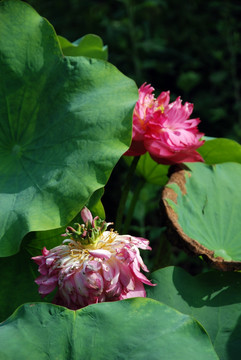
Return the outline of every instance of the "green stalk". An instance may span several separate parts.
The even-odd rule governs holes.
[[[139,195],[145,183],[145,181],[142,177],[135,188],[135,189],[130,205],[128,211],[124,224],[123,229],[123,234],[129,233],[128,232],[132,219],[136,205],[137,202],[139,198]]]
[[[120,232],[122,224],[123,217],[125,208],[126,201],[127,199],[131,184],[131,181],[136,169],[137,164],[139,160],[140,156],[135,156],[137,157],[134,157],[128,172],[124,187],[122,192],[119,204],[117,211],[117,214],[115,222],[115,229],[119,232]]]

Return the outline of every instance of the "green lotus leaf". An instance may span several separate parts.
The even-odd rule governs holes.
[[[19,252],[13,256],[0,258],[0,273],[4,274],[0,279],[0,287],[1,291],[0,304],[0,322],[4,320],[16,310],[16,308],[26,302],[35,301],[46,301],[51,302],[54,296],[55,292],[42,299],[38,293],[38,287],[34,281],[39,275],[38,268],[31,257],[41,255],[41,251],[44,247],[50,249],[61,244],[65,238],[61,236],[65,231],[66,227],[45,231],[40,231],[28,233],[23,239],[21,248]],[[105,217],[103,207],[99,199],[103,194],[103,189],[99,189],[93,194],[88,204],[87,204],[93,215],[94,216],[98,215],[103,218]],[[70,224],[71,226],[75,222],[83,222],[79,213]],[[11,302],[7,300],[11,298]]]
[[[22,245],[23,243],[23,248],[26,249],[31,256],[36,256],[41,255],[41,252],[44,246],[48,249],[51,249],[59,245],[66,239],[60,235],[65,234],[66,228],[67,227],[61,227],[61,228],[50,230],[33,232],[26,235],[23,240]]]
[[[140,156],[140,158],[138,162],[136,170],[136,174],[141,177],[147,182],[153,184],[162,186],[167,183],[168,177],[167,177],[169,166],[159,164],[153,160],[149,154],[150,153],[145,153],[144,155]],[[133,157],[125,156],[124,158],[126,163],[130,166],[133,159]]]
[[[107,46],[104,46],[103,43],[102,39],[98,36],[93,34],[87,34],[79,39],[72,43],[65,38],[61,36],[58,36],[59,41],[64,55],[69,56],[85,56],[93,58],[107,60],[108,58],[108,51]]]
[[[207,138],[208,141],[205,142],[204,145],[199,148],[198,151],[200,153],[207,164],[215,164],[227,162],[234,162],[241,163],[241,145],[236,142],[236,141],[229,139],[222,138],[212,139]]]
[[[41,297],[38,293],[38,286],[33,282],[39,275],[37,268],[34,263],[30,258],[29,254],[26,250],[22,248],[19,253],[9,257],[0,258],[0,271],[2,275],[0,279],[0,295],[0,322],[7,319],[19,306],[26,302],[35,301],[41,301]],[[46,300],[50,301],[48,296]],[[36,255],[40,255],[39,251]]]
[[[240,358],[241,348],[241,344],[240,340],[241,332],[241,293],[240,289],[241,283],[241,276],[240,272],[226,272],[210,271],[196,276],[192,276],[182,269],[177,267],[167,267],[154,272],[151,277],[153,282],[157,283],[157,287],[147,287],[147,296],[151,298],[162,302],[184,313],[195,317],[205,328],[209,335],[220,360],[234,360]]]
[[[169,219],[171,220],[172,227],[179,236],[178,243],[199,255],[203,255],[216,267],[223,270],[241,268],[241,224],[240,220],[241,200],[241,165],[237,163],[228,163],[213,165],[213,166],[200,163],[195,163],[191,164],[187,164],[190,170],[182,171],[173,174],[163,193],[163,199]]]
[[[112,65],[102,60],[79,57],[63,57],[57,36],[52,26],[26,3],[15,0],[2,0],[0,4],[0,88],[1,92],[0,103],[0,216],[1,229],[0,234],[0,256],[8,256],[18,252],[22,237],[28,232],[57,228],[66,225],[81,209],[88,201],[93,193],[105,185],[115,164],[123,153],[128,149],[131,140],[132,112],[138,96],[137,88],[134,82],[123,75]]]
[[[48,249],[51,249],[61,244],[64,239],[61,235],[65,233],[67,226],[59,228],[45,231],[38,231],[27,234],[22,243],[23,249],[27,250],[31,256],[36,256],[41,254],[41,250],[45,247]],[[91,212],[93,216],[98,216],[103,219],[105,218],[105,212],[102,204],[99,199],[103,194],[104,190],[100,189],[95,192],[91,197],[87,205]],[[76,217],[67,225],[69,226],[74,226],[75,223],[84,223],[79,212]]]
[[[104,193],[104,188],[100,188],[102,189],[99,189],[95,192],[94,192],[86,205],[87,207],[91,212],[94,217],[98,215],[101,219],[105,219],[105,212],[101,199]]]
[[[38,268],[31,257],[41,255],[41,251],[44,247],[50,249],[61,244],[64,239],[61,235],[66,232],[65,231],[66,227],[45,231],[32,232],[26,235],[22,242],[21,251],[14,255],[9,257],[0,258],[0,272],[5,276],[1,276],[0,283],[1,294],[0,301],[0,322],[4,320],[16,310],[16,308],[26,302],[35,301],[46,301],[51,302],[55,293],[51,293],[46,297],[43,300],[38,293],[38,287],[34,281],[39,275]],[[94,216],[98,215],[103,218],[105,217],[102,204],[99,199],[103,194],[103,189],[96,191],[91,198],[88,204],[87,204],[93,215]],[[71,226],[75,222],[83,222],[79,213],[70,224]],[[11,302],[7,300],[11,298]]]
[[[69,359],[94,359],[98,360],[117,359],[143,360],[149,358],[153,360],[167,360],[172,359],[185,360],[189,358],[193,360],[217,360],[218,358],[204,329],[193,319],[187,315],[182,314],[169,307],[154,300],[143,298],[136,298],[110,303],[104,303],[92,305],[77,311],[69,310],[65,308],[49,304],[39,303],[26,304],[18,309],[9,319],[0,325],[0,340],[1,344],[0,355],[2,359],[12,359],[18,356],[18,360],[26,360],[31,353],[31,360],[54,359],[64,360]]]

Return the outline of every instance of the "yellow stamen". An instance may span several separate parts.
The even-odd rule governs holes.
[[[158,106],[156,110],[161,110],[161,111],[163,114],[165,109],[163,104],[159,106],[159,108]]]

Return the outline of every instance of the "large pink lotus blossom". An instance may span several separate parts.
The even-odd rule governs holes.
[[[139,253],[139,248],[151,250],[148,240],[128,235],[120,235],[112,230],[108,231],[106,229],[110,224],[98,218],[93,218],[89,210],[85,207],[81,213],[82,218],[86,224],[77,224],[77,230],[69,226],[64,235],[69,237],[60,245],[48,251],[44,246],[41,256],[34,257],[33,259],[39,266],[40,275],[35,281],[39,286],[39,292],[43,297],[50,293],[57,287],[58,289],[53,302],[58,305],[62,305],[74,310],[95,303],[107,301],[113,301],[135,297],[145,297],[146,293],[143,284],[154,286],[141,272],[140,269],[148,271]]]
[[[171,164],[183,162],[190,162],[203,161],[201,155],[195,150],[203,145],[204,141],[200,139],[205,135],[199,132],[197,126],[200,122],[200,119],[189,119],[193,109],[193,104],[186,102],[183,106],[180,97],[170,104],[170,96],[169,92],[163,92],[155,99],[153,93],[154,89],[149,85],[143,84],[139,90],[139,98],[134,110],[133,119],[133,129],[132,142],[131,146],[125,155],[130,156],[137,156],[149,152],[152,158],[157,162],[163,164]]]

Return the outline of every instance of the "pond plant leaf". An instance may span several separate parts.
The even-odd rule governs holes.
[[[240,220],[241,202],[241,165],[237,163],[226,163],[214,165],[208,165],[201,163],[186,164],[190,169],[177,171],[172,174],[168,183],[164,189],[162,196],[162,202],[168,218],[169,226],[169,238],[179,246],[205,258],[211,265],[221,270],[237,270],[241,269],[241,224]]]
[[[140,298],[136,298],[115,302],[94,304],[77,311],[73,311],[62,307],[44,303],[33,303],[23,305],[10,317],[0,325],[0,358],[5,359],[16,358],[16,352],[19,360],[26,360],[31,353],[31,360],[56,359],[60,360],[73,359],[94,359],[98,360],[117,359],[143,360],[148,358],[154,360],[167,360],[172,359],[185,360],[189,358],[193,360],[219,360],[206,332],[200,324],[189,316],[180,313],[166,305],[152,299]]]
[[[57,246],[61,245],[64,239],[61,235],[66,232],[66,226],[60,228],[43,231],[38,231],[27,234],[22,243],[23,248],[28,251],[31,256],[37,256],[41,254],[41,250],[45,247],[48,249],[51,249]],[[105,218],[105,212],[102,204],[99,199],[103,194],[104,190],[100,189],[95,192],[91,197],[87,205],[88,208],[94,216],[98,216],[103,219]],[[83,224],[83,220],[80,213],[67,225],[70,226],[74,226],[75,223]]]
[[[205,161],[206,164],[215,164],[227,162],[234,162],[241,163],[241,145],[235,141],[234,140],[222,138],[210,139],[207,138],[207,141],[197,150],[201,155]]]
[[[0,221],[1,225],[0,236],[0,256],[14,255],[19,249],[22,237],[30,231],[46,230],[66,226],[88,201],[93,193],[105,185],[113,168],[121,156],[128,148],[131,142],[132,112],[138,96],[138,90],[134,82],[122,74],[112,65],[103,60],[87,58],[81,56],[71,57],[63,56],[57,36],[52,26],[25,2],[14,0],[2,0],[0,4],[0,130]]]
[[[5,320],[21,305],[26,302],[35,301],[41,301],[41,297],[38,293],[38,288],[34,281],[39,274],[35,265],[31,259],[29,253],[25,249],[21,248],[19,252],[13,256],[0,258],[0,271],[2,275],[0,279],[0,322]],[[50,301],[47,297],[46,301]]]
[[[72,43],[65,38],[61,36],[58,36],[59,41],[61,46],[61,48],[65,56],[84,56],[99,59],[107,60],[108,58],[108,51],[107,46],[104,46],[103,43],[102,39],[98,36],[93,34],[87,34],[79,39]]]
[[[171,266],[153,272],[151,276],[153,282],[157,283],[157,287],[146,287],[147,296],[164,303],[178,310],[183,313],[191,315],[203,325],[209,335],[220,360],[234,360],[240,358],[241,348],[241,276],[240,272],[228,272],[210,271],[196,276],[192,276],[181,268]]]
[[[16,309],[18,307],[24,303],[32,301],[38,301],[51,302],[54,296],[56,291],[43,298],[41,298],[38,292],[38,287],[34,280],[39,276],[38,267],[30,257],[40,255],[43,247],[50,249],[61,244],[64,239],[61,235],[66,232],[66,227],[44,231],[40,231],[28,233],[24,238],[22,242],[20,251],[16,254],[8,257],[0,257],[0,273],[4,274],[0,279],[0,322],[4,320],[13,313]],[[103,205],[99,199],[103,194],[103,189],[98,190],[92,195],[88,204],[89,208],[94,216],[99,215],[104,219],[105,215]],[[72,226],[74,222],[83,222],[80,213],[68,224]]]
[[[140,156],[136,169],[136,174],[141,177],[147,182],[151,184],[163,186],[166,183],[168,179],[167,174],[168,174],[169,166],[167,165],[158,164],[157,162],[153,160],[148,152],[147,151],[144,155]],[[130,166],[134,157],[129,156],[125,156],[124,159],[128,166]]]

